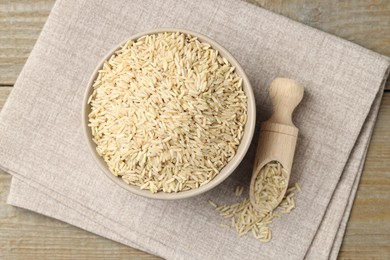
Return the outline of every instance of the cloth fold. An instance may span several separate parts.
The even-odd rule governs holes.
[[[389,62],[387,58],[349,42],[240,1],[221,1],[199,0],[193,1],[153,0],[128,2],[124,0],[94,2],[83,0],[58,0],[55,5],[29,58],[24,67],[0,115],[0,167],[14,176],[11,187],[8,203],[50,216],[130,246],[170,259],[319,259],[336,258],[352,205],[381,98],[385,79],[388,74]],[[132,195],[109,181],[100,170],[89,153],[81,129],[81,101],[87,82],[98,61],[116,44],[136,33],[158,27],[175,27],[193,30],[215,39],[235,56],[247,73],[256,94],[258,124],[269,116],[271,109],[267,88],[272,79],[278,76],[290,77],[300,82],[305,88],[305,96],[294,115],[294,121],[300,130],[291,181],[301,184],[302,191],[297,197],[297,208],[287,216],[272,222],[273,240],[263,245],[250,235],[238,238],[234,231],[219,226],[223,220],[207,202],[209,198],[219,204],[235,202],[234,190],[237,185],[248,187],[258,133],[258,126],[252,146],[243,161],[231,177],[214,189],[198,197],[177,201],[156,201]]]

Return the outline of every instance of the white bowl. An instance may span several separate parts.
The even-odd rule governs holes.
[[[139,33],[131,37],[125,41],[119,44],[106,55],[97,66],[92,75],[88,83],[84,96],[82,108],[82,120],[83,128],[89,149],[97,163],[108,178],[123,188],[135,194],[150,198],[169,200],[188,198],[201,194],[215,187],[226,179],[236,168],[242,160],[248,149],[251,143],[254,132],[256,117],[256,110],[254,94],[250,83],[243,69],[237,61],[228,51],[215,41],[201,34],[187,30],[171,28],[160,28]],[[174,193],[167,193],[163,192],[153,193],[148,190],[142,190],[137,186],[127,184],[119,177],[113,175],[110,171],[106,163],[96,150],[96,145],[93,141],[92,133],[90,127],[88,126],[89,120],[88,116],[91,110],[88,100],[93,90],[93,83],[97,77],[98,71],[102,68],[104,61],[108,59],[129,40],[135,40],[143,36],[151,34],[161,33],[162,32],[179,32],[191,35],[196,37],[201,41],[209,44],[231,63],[236,68],[236,72],[243,80],[243,89],[247,97],[247,121],[245,125],[243,137],[233,158],[220,172],[217,176],[208,183],[196,189]]]

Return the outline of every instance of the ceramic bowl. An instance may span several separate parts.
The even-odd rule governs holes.
[[[123,42],[118,44],[115,48],[108,52],[104,58],[97,65],[88,83],[84,96],[82,107],[82,120],[83,128],[87,144],[92,155],[106,177],[118,185],[132,193],[143,196],[148,198],[170,200],[187,198],[199,195],[215,187],[224,181],[236,168],[240,164],[250,145],[254,132],[256,117],[256,111],[255,100],[252,88],[247,76],[242,68],[235,58],[224,48],[219,44],[208,37],[198,33],[182,29],[164,28],[146,31],[137,34],[127,39]],[[91,111],[90,105],[88,103],[88,99],[92,93],[93,89],[93,84],[98,75],[98,71],[102,68],[104,61],[113,55],[125,43],[130,40],[135,40],[143,36],[151,34],[161,33],[162,32],[180,32],[197,37],[201,41],[209,44],[231,63],[236,68],[236,72],[243,80],[243,89],[247,97],[247,121],[244,129],[244,133],[242,139],[234,157],[220,172],[215,178],[208,183],[196,189],[174,193],[166,193],[164,192],[152,193],[148,190],[142,190],[137,186],[127,184],[119,177],[114,176],[110,171],[106,163],[96,150],[96,144],[93,142],[91,130],[88,124],[89,121],[88,116]]]

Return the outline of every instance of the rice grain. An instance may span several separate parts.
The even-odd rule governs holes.
[[[130,185],[135,185],[153,192],[177,192],[197,188],[210,182],[234,156],[242,138],[247,117],[247,98],[242,87],[242,79],[236,74],[235,69],[230,63],[208,44],[200,41],[195,37],[181,33],[166,32],[143,36],[136,40],[127,42],[108,59],[104,63],[93,85],[93,92],[88,101],[91,107],[89,123],[98,154],[104,159],[113,175],[117,176]]]
[[[255,191],[255,196],[257,196],[257,200],[263,203],[263,208],[259,212],[255,209],[248,198],[234,204],[218,206],[214,201],[212,204],[222,217],[226,219],[230,219],[230,227],[234,229],[238,234],[239,237],[243,236],[250,232],[258,240],[264,243],[269,242],[272,238],[272,231],[269,225],[272,224],[274,218],[279,218],[286,214],[290,213],[295,207],[295,192],[301,192],[298,183],[288,189],[281,203],[273,210],[276,198],[279,194],[278,191],[288,182],[282,179],[286,177],[286,173],[280,163],[276,162],[273,162],[266,165],[262,170],[263,177],[258,178],[255,185],[261,189]],[[240,186],[236,186],[235,195],[237,196],[240,190]]]

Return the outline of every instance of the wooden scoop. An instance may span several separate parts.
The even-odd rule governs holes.
[[[262,123],[261,126],[255,161],[250,186],[250,200],[253,206],[257,210],[261,210],[255,199],[255,181],[262,168],[268,163],[272,161],[278,161],[283,167],[287,171],[288,175],[286,182],[288,183],[292,166],[298,134],[298,128],[292,123],[292,114],[294,110],[303,98],[304,89],[296,81],[286,78],[275,78],[272,83],[269,90],[273,105],[274,110],[273,114],[269,120]],[[281,202],[286,192],[288,184],[280,195],[275,208]]]

